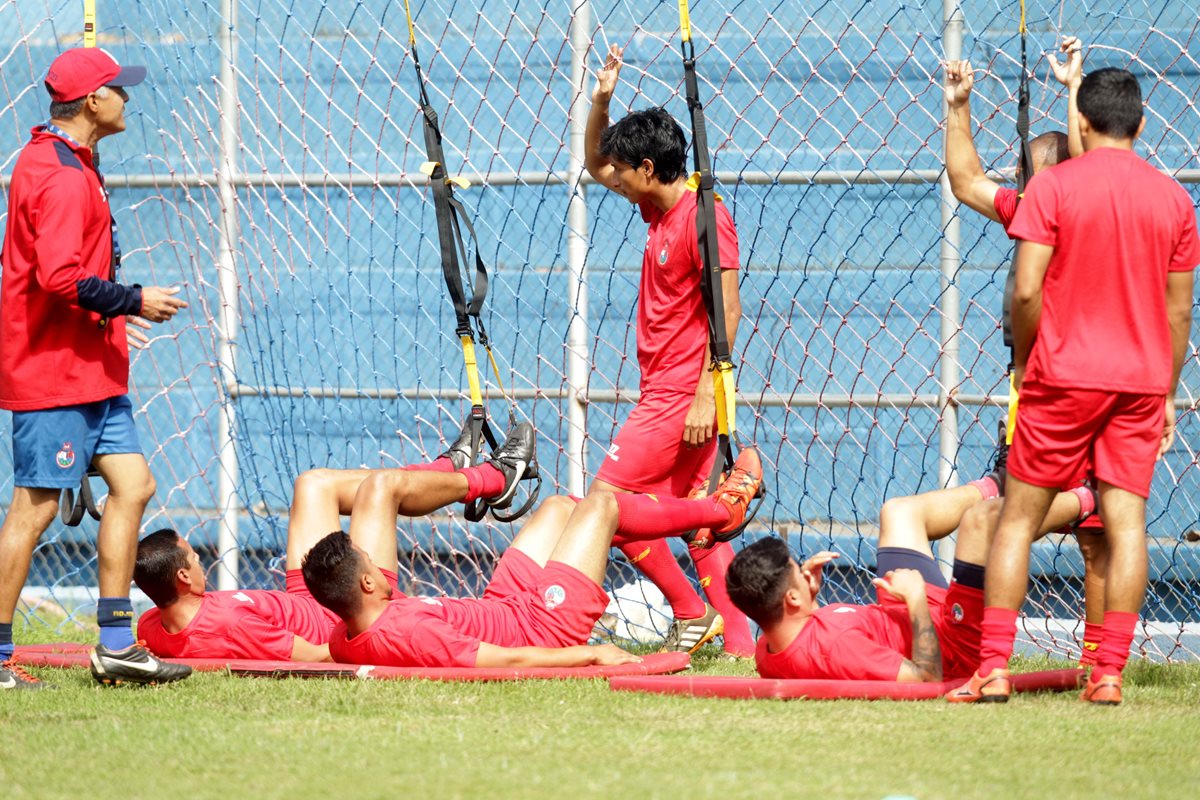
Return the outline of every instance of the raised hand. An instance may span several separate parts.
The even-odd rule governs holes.
[[[958,107],[966,103],[972,90],[974,81],[973,72],[969,60],[946,61],[945,70],[945,96],[947,103],[950,107]]]
[[[1064,36],[1060,45],[1060,50],[1065,56],[1064,61],[1060,62],[1055,54],[1049,54],[1047,58],[1050,64],[1051,71],[1057,81],[1068,88],[1078,88],[1082,80],[1082,65],[1083,61],[1082,50],[1082,42],[1075,36]]]
[[[597,82],[593,95],[593,100],[607,100],[611,98],[615,89],[619,76],[622,64],[623,48],[613,43],[609,50],[603,67],[596,72]]]

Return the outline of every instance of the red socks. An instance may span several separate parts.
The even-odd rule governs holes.
[[[1094,666],[1097,662],[1098,651],[1102,637],[1102,625],[1085,621],[1081,651],[1079,662],[1082,666]]]
[[[980,491],[983,500],[989,500],[1000,496],[1000,488],[995,479],[992,475],[988,475],[982,478],[970,481],[969,485],[973,486]]]
[[[708,498],[693,500],[642,494],[615,493],[619,511],[618,531],[627,540],[658,539],[705,527],[718,528],[729,521],[729,510]]]
[[[468,486],[467,494],[463,499],[463,503],[470,503],[480,498],[493,497],[503,492],[505,485],[505,477],[503,473],[489,462],[479,466],[466,468],[458,472],[467,478]]]
[[[689,548],[701,585],[711,604],[724,618],[724,650],[739,657],[753,657],[755,653],[755,643],[750,631],[749,620],[733,603],[728,595],[726,587],[726,573],[734,555],[733,548],[727,541],[716,545],[710,549]]]
[[[994,668],[1007,668],[1012,652],[1017,630],[1018,610],[989,606],[984,609],[980,650],[980,663],[977,673],[982,676],[988,675]]]
[[[679,619],[692,619],[703,617],[706,612],[704,601],[696,592],[690,581],[677,562],[667,540],[663,539],[632,541],[618,533],[613,542],[640,571],[661,590],[671,606],[673,615]]]
[[[1129,612],[1105,611],[1100,645],[1096,652],[1096,663],[1092,671],[1092,680],[1109,675],[1120,675],[1128,659],[1130,647],[1134,637],[1138,614]]]

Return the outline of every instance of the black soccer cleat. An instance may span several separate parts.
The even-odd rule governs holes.
[[[20,666],[11,660],[0,663],[0,691],[7,690],[39,690],[43,688],[53,688],[28,673]]]
[[[472,436],[470,420],[462,428],[457,438],[439,458],[446,458],[450,460],[455,470],[460,470],[474,465],[475,453],[472,447]]]
[[[489,463],[505,475],[505,487],[499,495],[485,499],[486,505],[494,509],[498,508],[503,509],[511,505],[519,481],[537,473],[536,456],[536,436],[533,426],[527,422],[519,422],[510,430],[505,441],[491,456]]]
[[[997,483],[999,496],[1003,497],[1005,490],[1005,485],[1007,474],[1007,461],[1009,450],[1009,446],[1007,442],[1007,420],[1002,418],[998,430],[998,440],[989,472],[983,477],[989,477]]]
[[[90,655],[91,673],[95,680],[105,685],[139,684],[148,685],[167,683],[183,679],[191,675],[192,667],[163,661],[152,654],[139,642],[125,649],[116,651],[111,650],[102,645],[97,645]]]

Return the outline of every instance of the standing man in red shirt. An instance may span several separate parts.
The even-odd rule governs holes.
[[[969,61],[949,61],[945,69],[945,96],[948,109],[945,140],[945,166],[951,189],[957,200],[986,217],[1001,224],[1007,233],[1016,213],[1019,197],[1016,189],[1002,186],[988,176],[982,166],[973,141],[970,102],[975,75]],[[1068,89],[1068,134],[1053,130],[1035,137],[1030,142],[1033,175],[1082,153],[1082,145],[1079,140],[1077,98],[1082,75],[1082,43],[1076,36],[1063,37],[1060,48],[1066,58],[1061,62],[1053,56],[1049,59],[1053,75]],[[1080,663],[1086,666],[1094,665],[1104,616],[1104,585],[1109,553],[1101,516],[1094,513],[1072,527],[1084,562],[1085,618]],[[1004,490],[1002,470],[996,470],[996,492],[1001,495]],[[999,461],[1006,461],[1006,445],[1001,442]]]
[[[1145,123],[1140,88],[1131,72],[1109,68],[1087,74],[1078,91],[1079,124],[1085,154],[1032,179],[1009,232],[1019,240],[1012,312],[1015,370],[1021,392],[1021,413],[1008,464],[1006,500],[987,570],[981,663],[966,687],[947,696],[952,702],[1006,702],[1011,691],[1007,667],[1027,586],[1030,543],[1057,491],[1078,481],[1091,465],[1099,485],[1101,511],[1111,552],[1102,639],[1082,700],[1111,706],[1121,702],[1121,673],[1127,660],[1147,581],[1145,507],[1155,463],[1174,442],[1175,393],[1190,334],[1194,269],[1200,261],[1195,212],[1187,192],[1132,151]]]
[[[66,51],[51,64],[44,83],[51,98],[49,123],[35,127],[15,166],[10,187],[0,282],[0,407],[13,411],[14,493],[0,533],[0,688],[37,688],[42,684],[7,662],[13,653],[12,622],[35,546],[57,512],[60,490],[79,485],[89,466],[95,466],[110,489],[97,536],[100,641],[92,656],[92,674],[101,682],[161,683],[186,677],[191,669],[162,662],[132,640],[129,592],[140,520],[156,485],[141,450],[127,393],[129,366],[126,319],[143,328],[170,320],[186,303],[175,297],[178,288],[128,286],[116,282],[120,251],[107,193],[92,156],[98,140],[125,130],[126,88],[142,82],[147,71],[141,66],[123,67],[100,48],[79,48]],[[147,341],[140,331],[128,331],[134,347]]]
[[[676,120],[662,107],[636,111],[610,126],[608,109],[622,66],[623,48],[613,45],[598,75],[586,131],[586,166],[593,179],[637,205],[649,227],[640,281],[637,322],[637,349],[641,380],[639,401],[614,440],[589,492],[638,493],[643,504],[657,502],[654,496],[680,498],[704,492],[716,452],[714,387],[709,372],[708,323],[700,288],[702,268],[696,223],[696,191],[687,184],[685,133]],[[676,617],[663,648],[691,652],[723,632],[726,652],[748,658],[754,650],[747,619],[730,601],[725,589],[725,574],[734,552],[726,542],[709,549],[688,547],[711,606],[702,601],[677,563],[667,540],[629,540],[619,534],[614,544],[663,591]],[[741,313],[738,286],[738,241],[731,216],[723,203],[716,208],[725,320],[731,347],[735,341]]]

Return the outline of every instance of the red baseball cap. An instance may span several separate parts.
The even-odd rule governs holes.
[[[76,48],[65,51],[56,58],[49,67],[45,80],[45,85],[52,99],[57,102],[70,102],[86,96],[103,86],[133,86],[143,81],[147,73],[145,66],[122,66],[102,48]]]

